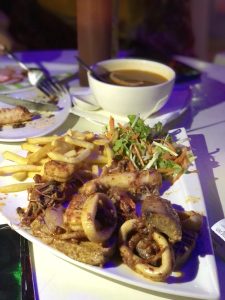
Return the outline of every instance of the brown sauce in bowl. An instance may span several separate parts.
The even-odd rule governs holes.
[[[108,83],[116,85],[136,87],[139,86],[151,86],[163,83],[169,80],[165,77],[159,74],[151,72],[139,70],[131,69],[127,70],[123,69],[125,70],[117,70],[104,74],[105,76],[104,80]]]

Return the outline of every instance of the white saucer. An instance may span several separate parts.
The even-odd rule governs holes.
[[[89,88],[81,88],[77,87],[70,90],[72,97],[73,106],[70,112],[97,124],[104,125],[108,124],[110,116],[114,117],[115,121],[123,124],[128,122],[128,118],[123,116],[113,114],[103,110],[97,107],[94,99],[91,93]],[[162,109],[145,120],[145,123],[151,126],[158,122],[160,122],[164,125],[169,122],[178,117],[187,109],[190,103],[191,99],[191,91],[187,88],[182,88],[176,85],[168,101]]]

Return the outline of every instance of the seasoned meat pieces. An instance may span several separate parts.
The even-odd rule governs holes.
[[[25,71],[24,70],[20,68],[16,68],[11,66],[7,66],[0,69],[0,83],[10,84],[20,82],[27,76]]]
[[[44,178],[47,180],[55,180],[59,182],[67,182],[73,176],[76,169],[76,166],[73,164],[66,163],[58,161],[51,160],[44,165]]]

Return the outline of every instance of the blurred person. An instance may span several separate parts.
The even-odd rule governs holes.
[[[119,29],[120,33],[119,40],[119,44],[128,51],[128,55],[156,59],[163,61],[169,60],[173,54],[179,54],[191,56],[194,56],[194,37],[191,22],[191,2],[188,0],[184,1],[176,0],[145,0],[131,1],[121,0],[120,3]]]
[[[170,0],[114,0],[114,4],[117,9],[114,10],[116,21],[118,27],[117,31],[118,47],[122,50],[127,50],[127,55],[130,56],[148,57],[161,60],[168,60],[173,54],[194,55],[193,47],[194,45],[194,37],[191,26],[190,1]],[[40,5],[47,10],[60,18],[65,23],[71,25],[76,32],[76,9],[75,0],[38,0]],[[74,38],[73,45],[77,47],[76,43]]]
[[[191,25],[190,8],[190,0],[183,1],[177,0],[113,0],[117,7],[118,45],[119,50],[125,50],[127,56],[143,57],[160,60],[166,60],[174,54],[194,55],[193,49],[194,41]],[[35,49],[73,49],[77,48],[76,18],[76,1],[83,1],[80,0],[1,0],[0,5],[0,10],[2,1],[11,5],[8,15],[11,21],[9,27],[9,32],[19,44],[30,50]]]
[[[48,9],[48,6],[45,7],[39,0],[0,0],[0,10],[2,9],[5,13],[10,21],[8,27],[8,32],[16,43],[12,45],[13,50],[17,50],[18,48],[31,50],[46,49],[50,49],[75,48],[76,33],[75,26],[75,21],[74,16],[69,25],[65,20],[68,18],[63,19],[56,13]],[[63,3],[63,7],[67,8],[67,0],[59,1],[52,0],[52,4],[58,6],[59,2]],[[75,0],[70,1],[75,3]],[[48,0],[46,0],[47,4]]]
[[[9,33],[8,29],[9,27],[9,23],[10,23],[9,19],[6,14],[2,11],[0,9],[0,54],[3,53],[4,47],[7,47],[10,51],[13,47],[13,40]]]

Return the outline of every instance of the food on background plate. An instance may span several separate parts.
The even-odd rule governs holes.
[[[0,68],[0,84],[8,84],[17,83],[23,81],[27,76],[26,71],[22,70],[24,69],[14,67],[12,66],[7,66],[3,68]]]
[[[16,124],[20,124],[27,121],[31,120],[33,115],[28,109],[22,106],[15,106],[17,107],[9,108],[0,108],[0,125]]]
[[[160,124],[153,128],[146,127],[140,118],[133,116],[129,116],[131,122],[126,126],[115,127],[111,118],[109,126],[104,134],[95,134],[91,132],[81,132],[69,130],[64,136],[53,136],[28,139],[21,147],[29,152],[26,157],[14,155],[8,151],[2,155],[6,158],[17,163],[17,165],[0,167],[0,175],[17,175],[23,173],[34,180],[28,188],[28,207],[17,207],[17,212],[21,219],[21,225],[31,231],[33,235],[39,238],[44,242],[74,259],[91,265],[102,266],[108,261],[119,254],[125,264],[145,277],[155,281],[165,281],[172,273],[175,268],[182,265],[189,257],[194,247],[202,221],[202,216],[195,212],[177,211],[169,201],[160,197],[160,188],[164,179],[169,178],[172,182],[186,172],[191,161],[189,154],[189,149],[172,140],[171,136],[163,135]],[[169,168],[169,173],[162,172],[158,165],[165,160],[174,162],[174,158],[181,158],[174,163],[177,167]],[[122,135],[120,130],[126,133],[123,147],[115,148],[116,140],[121,144]],[[15,191],[15,184],[0,188],[1,193],[5,189]],[[38,172],[29,170],[38,166]]]

